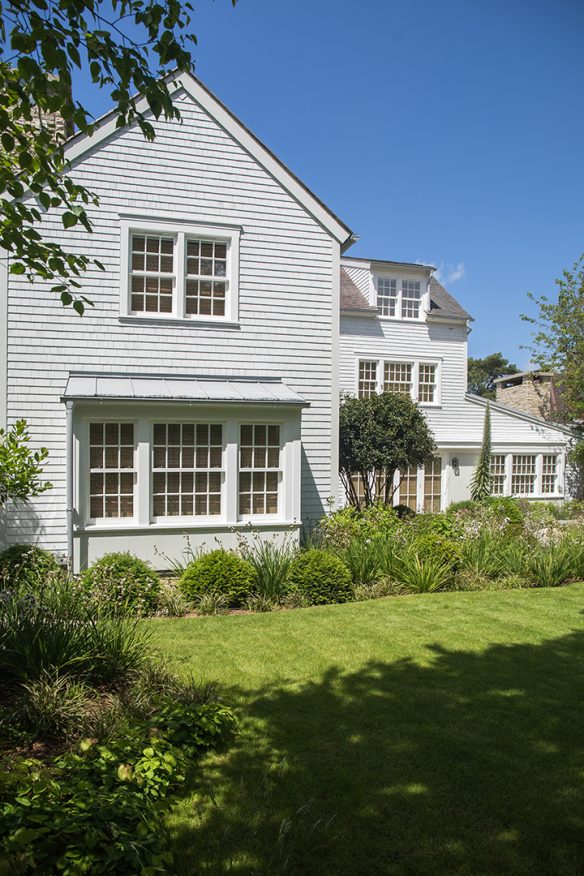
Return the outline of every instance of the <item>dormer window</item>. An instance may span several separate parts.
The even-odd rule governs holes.
[[[422,305],[423,286],[421,281],[407,278],[396,278],[377,276],[374,283],[376,292],[376,304],[382,317],[397,318],[406,320],[419,320],[422,314]]]
[[[145,319],[177,319],[185,321],[199,321],[236,322],[238,315],[239,228],[196,226],[181,222],[147,220],[141,221],[124,220],[121,224],[122,228],[121,260],[127,266],[121,270],[121,316]]]

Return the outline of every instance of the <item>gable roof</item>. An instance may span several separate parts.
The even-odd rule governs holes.
[[[429,282],[430,296],[430,306],[429,317],[441,317],[447,319],[461,319],[474,321],[474,319],[454,298],[439,282],[433,275]]]
[[[267,147],[199,80],[191,73],[174,71],[166,77],[168,85],[183,89],[197,103],[229,134],[299,203],[346,249],[354,242],[352,230],[341,220]],[[93,135],[76,134],[65,143],[65,155],[69,163],[78,160],[117,130],[117,117],[113,110],[97,120]],[[136,107],[139,112],[148,112],[148,104],[144,97],[136,96]]]
[[[573,438],[576,437],[574,430],[567,426],[557,423],[552,423],[537,417],[517,408],[513,408],[496,401],[492,400],[466,392],[465,399],[470,402],[485,407],[488,401],[491,409],[516,418],[521,419],[534,424],[551,430],[560,432]]]

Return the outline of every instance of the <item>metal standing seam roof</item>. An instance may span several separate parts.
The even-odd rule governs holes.
[[[288,386],[277,379],[215,378],[203,377],[70,373],[62,400],[131,400],[184,401],[204,403],[229,402],[268,404],[287,404],[308,406],[308,402]]]

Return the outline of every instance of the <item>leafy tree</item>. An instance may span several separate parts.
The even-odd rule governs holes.
[[[500,351],[481,358],[468,357],[468,391],[476,395],[495,400],[496,393],[495,380],[508,374],[518,373],[519,368],[503,356]]]
[[[37,451],[32,451],[28,445],[30,438],[25,420],[18,420],[8,430],[0,429],[0,508],[9,500],[24,501],[43,492],[52,487],[52,483],[40,481],[43,470],[43,464],[48,455],[47,448],[42,448]]]
[[[480,501],[489,497],[491,493],[492,480],[491,467],[491,423],[490,404],[487,402],[484,419],[484,424],[482,444],[477,465],[471,481],[470,490],[471,499],[474,501]]]
[[[530,293],[528,297],[540,308],[537,317],[522,315],[522,319],[534,325],[532,346],[528,347],[534,360],[540,368],[553,371],[558,375],[556,381],[562,393],[562,407],[565,420],[580,422],[584,421],[584,253],[575,263],[572,270],[564,270],[562,277],[555,282],[558,287],[557,301],[552,301],[546,296],[536,297]]]
[[[172,102],[170,82],[161,77],[172,67],[185,72],[193,66],[190,48],[197,40],[189,30],[193,6],[187,0],[26,0],[9,0],[0,7],[0,37],[5,52],[0,64],[0,244],[10,257],[10,273],[48,280],[64,305],[72,304],[81,315],[88,300],[77,291],[81,289],[79,278],[91,265],[103,270],[101,263],[44,238],[39,228],[44,210],[58,210],[64,229],[80,225],[91,232],[91,223],[85,207],[98,204],[97,196],[68,177],[63,144],[56,141],[52,114],[60,114],[67,128],[89,134],[94,130],[94,120],[88,108],[74,98],[72,86],[74,70],[86,69],[95,88],[109,92],[117,117],[118,128],[135,120],[146,138],[153,139],[155,131],[146,114],[138,110],[134,92],[146,98],[149,110],[155,118],[179,119],[181,115]]]
[[[422,465],[431,457],[436,448],[431,431],[423,413],[410,398],[391,393],[383,393],[369,398],[344,397],[340,410],[340,455],[339,468],[348,501],[356,507],[363,504],[370,507],[379,497],[388,504],[395,490],[393,480],[395,471],[405,472],[408,467]],[[359,500],[354,479],[356,475],[361,477],[364,497]]]

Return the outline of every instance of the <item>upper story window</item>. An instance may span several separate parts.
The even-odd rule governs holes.
[[[122,220],[121,316],[210,321],[238,321],[239,229],[210,226],[193,226],[180,222]]]
[[[414,361],[408,362],[371,359],[360,359],[358,363],[357,388],[358,397],[363,398],[369,397],[377,393],[392,392],[401,395],[410,395],[413,400],[423,405],[436,406],[440,405],[440,365],[436,363]]]
[[[423,290],[422,283],[418,280],[403,278],[393,278],[377,276],[375,280],[376,294],[376,303],[381,316],[413,320],[418,320],[422,315],[422,300]]]

